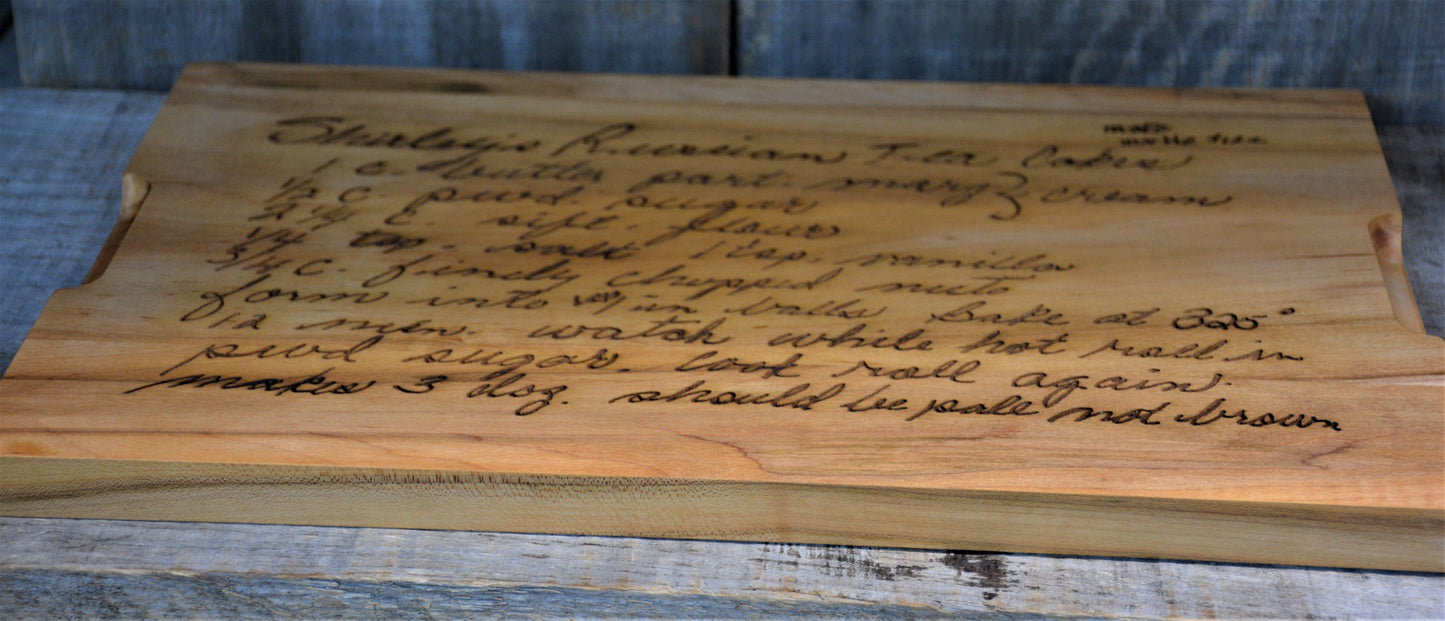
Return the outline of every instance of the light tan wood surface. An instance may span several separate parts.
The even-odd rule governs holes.
[[[1368,117],[1356,93],[1263,91],[1242,93],[300,69],[209,64],[192,68],[172,94],[129,168],[127,190],[136,217],[94,282],[55,296],[0,384],[5,514],[453,528],[1065,552],[1431,570],[1442,569],[1442,344],[1399,324],[1412,315],[1391,273],[1389,227],[1368,224],[1398,211]]]

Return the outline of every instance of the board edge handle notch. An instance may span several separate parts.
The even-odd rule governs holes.
[[[125,172],[122,177],[122,191],[120,212],[116,223],[112,229],[82,283],[89,284],[102,276],[138,214],[140,209],[150,192],[151,186],[149,182],[130,172]]]
[[[1404,265],[1401,240],[1402,228],[1400,216],[1396,214],[1383,214],[1372,219],[1368,224],[1369,234],[1382,275],[1385,287],[1392,309],[1397,321],[1409,329],[1418,333],[1425,333],[1423,322]]]

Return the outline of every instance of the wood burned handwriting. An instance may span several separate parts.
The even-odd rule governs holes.
[[[274,148],[278,163],[272,189],[232,209],[235,235],[210,241],[202,279],[169,317],[200,343],[124,395],[180,390],[244,391],[283,397],[353,398],[385,392],[390,398],[479,401],[488,410],[531,416],[571,408],[597,413],[644,407],[672,413],[722,408],[763,408],[781,415],[890,416],[911,424],[987,424],[987,420],[1026,418],[1049,424],[1191,429],[1344,430],[1343,423],[1317,415],[1237,403],[1230,387],[1253,366],[1303,364],[1309,354],[1269,345],[1271,330],[1298,318],[1296,307],[1220,308],[1206,300],[1115,300],[1109,309],[1064,293],[1076,272],[1105,269],[1044,242],[953,240],[945,232],[1036,223],[1063,209],[1217,209],[1249,200],[1235,190],[1191,184],[1190,170],[1209,161],[1215,148],[1245,149],[1269,143],[1264,136],[1185,130],[1155,121],[1106,126],[1096,145],[1056,142],[1018,146],[947,138],[885,141],[667,127],[629,119],[580,129],[570,123],[409,125],[321,113],[277,119],[254,136]]]

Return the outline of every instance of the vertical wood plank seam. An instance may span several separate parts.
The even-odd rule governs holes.
[[[728,30],[725,42],[727,48],[725,52],[726,64],[725,71],[728,76],[735,77],[739,75],[740,20],[738,0],[728,0],[728,21],[727,26]]]

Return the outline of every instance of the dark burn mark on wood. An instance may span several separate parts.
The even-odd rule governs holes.
[[[990,554],[977,554],[965,552],[949,552],[944,555],[941,561],[944,565],[955,570],[960,578],[965,572],[971,574],[969,585],[986,589],[982,597],[986,600],[995,599],[1001,590],[1006,589],[1017,581],[1011,579],[1002,556]]]
[[[919,578],[923,566],[911,565],[901,565],[889,566],[883,565],[869,559],[858,559],[857,564],[858,568],[872,578],[887,581],[893,581],[900,577],[905,578]]]
[[[852,546],[825,546],[820,550],[823,570],[831,575],[842,577],[860,577],[891,582],[901,578],[922,579],[921,573],[924,567],[917,565],[885,565],[859,554],[860,547]]]

